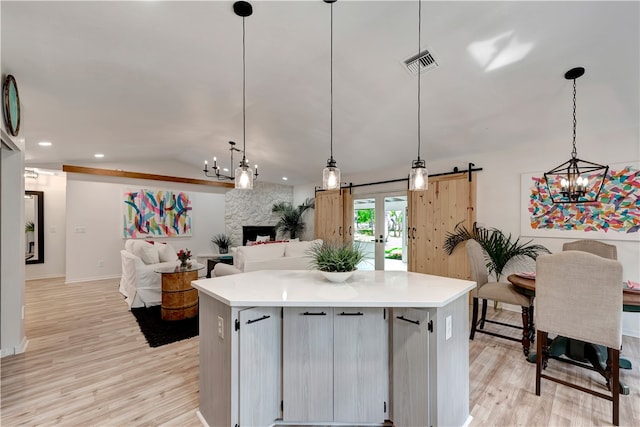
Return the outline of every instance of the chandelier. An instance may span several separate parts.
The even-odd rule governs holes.
[[[573,81],[573,146],[570,159],[564,163],[552,169],[544,174],[548,190],[553,203],[584,203],[597,201],[608,172],[609,167],[588,161],[581,160],[577,157],[576,140],[576,128],[577,124],[576,113],[576,79],[582,76],[586,70],[582,67],[577,67],[565,72],[565,78]]]

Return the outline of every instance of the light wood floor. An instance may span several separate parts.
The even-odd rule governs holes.
[[[1,362],[1,426],[63,425],[68,426],[201,426],[195,414],[198,404],[198,337],[157,348],[149,348],[117,289],[118,280],[109,280],[65,285],[61,280],[28,281],[26,288],[26,331],[29,343],[26,353],[3,358]],[[541,398],[534,394],[535,366],[525,361],[518,343],[479,334],[470,344],[470,408],[474,426],[502,425],[557,426],[609,425],[611,420],[611,403],[543,379]],[[631,389],[631,395],[621,397],[621,425],[640,426],[640,339],[623,337],[623,354],[632,360],[634,370],[621,370],[621,378]],[[593,372],[550,361],[549,369],[579,380],[591,387],[604,389],[599,376]],[[491,313],[511,322],[519,322],[518,313],[500,311]]]

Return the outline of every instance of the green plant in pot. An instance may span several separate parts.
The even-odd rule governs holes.
[[[214,236],[210,241],[217,246],[220,254],[227,254],[232,243],[231,237],[224,233],[219,233]]]
[[[35,225],[33,221],[27,221],[25,225],[25,233],[32,232],[34,232],[35,228]]]
[[[304,212],[315,207],[315,202],[313,198],[307,198],[303,203],[295,207],[291,203],[285,202],[278,202],[273,204],[272,208],[272,212],[281,216],[275,226],[275,230],[284,235],[289,235],[289,238],[293,239],[299,236],[305,229],[305,225],[302,219]]]
[[[317,244],[311,247],[308,252],[312,259],[311,263],[312,267],[318,270],[329,280],[335,282],[342,282],[349,278],[357,269],[357,265],[364,259],[365,255],[359,244],[323,242],[322,244]]]
[[[484,228],[474,223],[471,230],[467,230],[463,223],[458,223],[453,232],[447,233],[443,248],[446,253],[451,255],[458,244],[470,239],[476,240],[483,248],[487,257],[486,267],[490,273],[494,273],[499,282],[504,270],[509,261],[517,257],[527,257],[535,260],[537,256],[543,253],[551,253],[546,247],[538,244],[531,244],[531,240],[523,243],[518,237],[514,242],[510,233],[508,236],[499,230],[494,228]]]

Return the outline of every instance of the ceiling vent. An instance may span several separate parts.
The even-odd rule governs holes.
[[[403,61],[404,64],[407,70],[410,74],[415,75],[419,73],[417,72],[423,73],[434,69],[438,67],[438,64],[435,59],[433,55],[429,50],[426,49],[419,53]]]

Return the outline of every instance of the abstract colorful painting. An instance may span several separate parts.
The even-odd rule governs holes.
[[[191,236],[191,217],[190,212],[192,208],[188,193],[159,190],[150,190],[142,189],[133,191],[125,191],[124,196],[123,234],[125,238],[164,237]]]
[[[605,179],[598,202],[570,204],[553,204],[543,174],[530,176],[528,183],[528,197],[527,210],[530,229],[535,230],[548,229],[587,232],[598,232],[598,234],[614,234],[620,237],[620,233],[629,234],[634,233],[634,237],[640,235],[640,169],[630,166],[626,166],[619,168],[611,168],[608,175]]]

